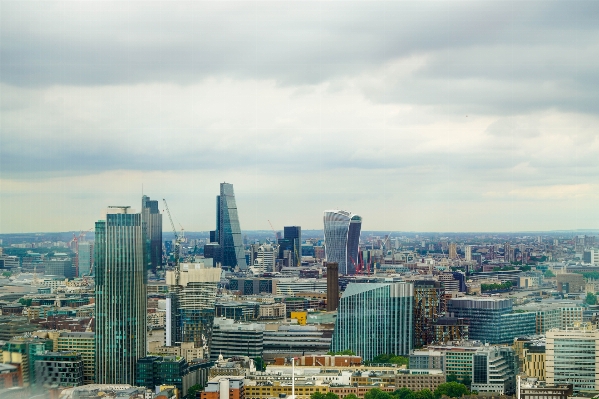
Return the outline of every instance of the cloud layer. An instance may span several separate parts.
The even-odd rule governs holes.
[[[594,228],[599,221],[595,204],[599,196],[599,149],[597,92],[599,88],[599,8],[592,2],[500,2],[175,2],[3,2],[0,17],[0,185],[0,232],[67,230],[91,225],[105,206],[115,201],[137,204],[142,182],[148,194],[180,204],[179,216],[188,231],[213,229],[213,199],[221,180],[235,183],[244,230],[268,228],[268,221],[319,228],[322,209],[347,208],[364,216],[365,229],[447,231]]]

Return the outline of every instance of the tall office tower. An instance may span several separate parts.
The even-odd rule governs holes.
[[[331,345],[331,351],[352,350],[365,360],[372,360],[376,355],[385,354],[408,355],[413,347],[413,284],[405,281],[395,283],[350,283],[344,291],[339,305],[337,318]]]
[[[504,261],[506,262],[510,262],[514,260],[511,257],[513,253],[513,252],[509,243],[505,243],[504,246]]]
[[[267,272],[275,272],[275,262],[277,255],[277,248],[269,244],[264,244],[259,246],[254,256],[254,262],[252,265],[256,270],[262,273]]]
[[[328,262],[336,262],[339,266],[339,273],[345,275],[352,275],[356,273],[356,266],[358,262],[358,250],[362,218],[359,216],[343,210],[330,210],[324,212],[324,226],[325,248],[326,258]]]
[[[443,286],[440,282],[431,280],[418,280],[414,282],[414,347],[422,347],[435,342],[435,325],[441,315],[441,304],[444,291]]]
[[[95,223],[95,275],[96,359],[96,383],[105,384],[135,384],[135,370],[137,359],[146,355],[147,276],[144,261],[145,240],[141,213],[132,213],[129,206],[117,206],[108,208],[106,219]]]
[[[492,245],[490,247],[489,245],[487,256],[486,258],[490,260],[496,259],[495,258],[495,247],[496,246]]]
[[[166,282],[169,287],[169,294],[167,298],[165,341],[166,346],[177,346],[182,343],[193,342],[196,348],[202,347],[208,351],[214,317],[214,309],[221,272],[221,268],[210,267],[200,263],[180,263],[180,270],[179,282],[177,286],[175,271],[166,271]]]
[[[293,262],[293,266],[301,266],[301,247],[302,243],[301,234],[301,226],[284,226],[284,239],[291,241],[292,247],[291,249],[292,253]]]
[[[89,276],[92,270],[93,260],[93,253],[94,243],[85,241],[78,244],[79,249],[78,258],[79,272],[79,276]]]
[[[452,259],[457,259],[457,244],[455,243],[450,243],[449,246],[449,258]]]
[[[162,214],[160,214],[157,200],[150,200],[150,197],[144,195],[142,198],[142,218],[144,233],[146,240],[145,244],[147,247],[145,251],[146,255],[146,268],[154,273],[162,265]]]
[[[339,301],[339,281],[338,264],[334,262],[326,262],[327,274],[327,311],[336,311],[338,307]]]
[[[472,261],[472,246],[470,245],[466,245],[465,248],[465,260],[468,261]]]
[[[217,198],[217,225],[213,235],[211,231],[211,237],[218,238],[218,242],[220,246],[220,253],[218,257],[214,257],[216,262],[221,262],[223,267],[233,268],[237,267],[242,270],[248,269],[247,267],[243,245],[237,208],[232,184],[224,183],[220,183],[220,194]]]
[[[455,317],[469,319],[469,339],[476,340],[492,344],[499,344],[512,343],[515,337],[530,335],[535,334],[536,328],[536,316],[534,312],[513,313],[512,299],[505,299],[485,297],[463,297],[461,298],[453,298],[448,301],[448,306],[447,311],[454,314]]]
[[[599,356],[599,330],[595,329],[589,324],[585,323],[576,328],[560,329],[552,329],[546,333],[546,383],[553,385],[574,384],[574,392],[595,392],[599,390],[599,364],[596,360]]]

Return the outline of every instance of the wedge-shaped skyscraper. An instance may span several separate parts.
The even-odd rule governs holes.
[[[95,223],[95,306],[96,328],[95,336],[96,362],[96,382],[100,384],[135,384],[135,368],[138,359],[146,355],[146,338],[147,286],[145,262],[145,241],[141,213],[132,213],[129,206],[123,207],[110,207],[105,219]]]
[[[331,347],[334,352],[350,349],[365,360],[372,360],[376,355],[385,354],[408,355],[413,346],[413,284],[405,282],[395,283],[350,283],[344,292],[340,301]]]
[[[247,269],[238,213],[232,184],[226,183],[220,183],[220,194],[217,198],[217,225],[216,234],[220,248],[220,257],[216,260],[221,262],[223,267],[233,268],[237,267],[242,270]]]
[[[339,264],[339,273],[345,275],[351,275],[356,273],[356,266],[358,263],[358,250],[362,219],[361,217],[348,211],[338,210],[329,210],[324,212],[324,218],[325,254],[328,262],[334,262]]]

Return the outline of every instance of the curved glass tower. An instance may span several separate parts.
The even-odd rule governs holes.
[[[356,267],[353,265],[358,263],[358,250],[362,219],[361,217],[350,212],[341,210],[330,210],[324,212],[324,218],[325,254],[328,262],[336,262],[339,266],[339,273],[345,275],[356,274]]]

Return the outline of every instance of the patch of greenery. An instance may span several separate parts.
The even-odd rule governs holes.
[[[394,354],[381,354],[374,357],[371,361],[365,362],[366,365],[373,364],[382,363],[386,363],[398,365],[408,365],[409,361],[408,357],[401,356],[397,356]]]
[[[513,285],[512,281],[507,281],[503,283],[485,284],[481,284],[481,291],[484,292],[490,291],[505,290],[510,290]]]
[[[327,355],[332,355],[330,356],[337,355],[342,355],[355,356],[356,354],[355,352],[349,349],[345,349],[347,350],[344,350],[336,352],[331,351],[327,352]]]

